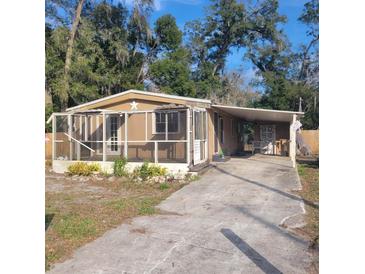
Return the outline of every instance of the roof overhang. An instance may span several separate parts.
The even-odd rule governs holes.
[[[130,94],[135,94],[145,96],[145,99],[153,100],[153,98],[161,98],[173,100],[182,101],[192,102],[206,104],[211,104],[211,101],[206,99],[202,99],[187,97],[172,95],[168,94],[151,92],[136,90],[130,90],[126,91],[99,99],[72,107],[66,109],[66,111],[71,111],[88,108],[89,107],[93,107],[93,105],[98,105],[99,109],[101,107],[99,103],[103,103],[108,104],[108,102],[115,98],[126,96]]]
[[[216,108],[229,114],[236,117],[243,119],[247,121],[262,121],[285,122],[292,122],[293,118],[293,115],[297,115],[299,118],[304,115],[304,112],[295,112],[291,111],[273,110],[267,109],[249,108],[232,106],[220,105],[212,105],[213,108]]]

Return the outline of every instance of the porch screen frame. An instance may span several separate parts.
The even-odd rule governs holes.
[[[186,146],[184,160],[176,159],[178,161],[171,163],[182,164],[191,164],[191,145],[190,143],[193,137],[191,127],[191,107],[187,106],[185,108],[165,110],[149,110],[123,111],[101,110],[96,113],[89,114],[73,112],[57,113],[52,113],[52,119],[49,119],[52,124],[52,132],[53,136],[52,141],[52,159],[56,161],[56,148],[55,144],[57,143],[56,136],[57,127],[56,122],[56,118],[60,116],[66,117],[69,130],[64,134],[71,136],[67,138],[71,142],[76,142],[78,146],[82,146],[89,150],[96,155],[102,155],[102,162],[107,162],[107,156],[112,155],[111,151],[107,151],[107,145],[110,143],[115,143],[118,147],[122,144],[124,144],[123,156],[120,151],[114,155],[120,154],[121,156],[128,157],[128,144],[139,143],[150,143],[154,144],[154,151],[155,155],[154,160],[155,164],[159,162],[158,155],[158,149],[159,143],[186,143]],[[156,111],[169,113],[174,112],[178,112],[178,132],[168,132],[168,120],[166,124],[166,134],[162,133],[166,137],[157,140],[151,139],[147,140],[148,116],[149,112],[153,115]],[[75,119],[72,117],[77,117],[78,122],[83,121],[89,122],[95,120],[96,128],[101,126],[101,130],[95,132],[95,139],[81,136],[79,141],[75,135],[73,139],[74,131],[72,129],[72,134],[68,134],[73,126],[72,120]],[[142,139],[128,140],[128,121],[129,116],[137,113],[143,113],[145,118],[144,124],[145,134]],[[117,130],[118,134],[118,140],[116,141],[109,140],[107,127],[110,127],[110,123],[106,121],[112,116],[109,115],[119,115]],[[78,130],[82,130],[81,135],[87,136],[89,129],[93,129],[93,124],[87,125],[80,122]],[[88,142],[102,144],[102,153],[99,153],[98,149],[93,150],[83,143]],[[168,134],[177,134],[175,133],[183,133],[184,139],[168,139]],[[183,127],[182,114],[186,113],[186,132],[182,131]],[[87,160],[81,160],[78,154],[76,158],[71,160],[76,161],[89,161]],[[73,155],[72,146],[70,143],[70,157]],[[123,123],[124,118],[124,132],[122,132],[121,127]],[[95,115],[95,118],[87,119],[87,116],[91,117]],[[166,114],[166,120],[169,118]],[[120,138],[124,135],[124,139]],[[162,161],[161,163],[166,163]]]

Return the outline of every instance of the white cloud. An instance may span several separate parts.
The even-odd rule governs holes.
[[[202,2],[202,0],[154,0],[154,7],[155,11],[159,11],[163,9],[170,3],[179,3],[185,5],[192,5],[190,6],[200,5]],[[132,7],[134,4],[135,0],[118,0],[118,1],[123,3],[128,7]]]
[[[160,11],[162,9],[162,5],[160,0],[154,0],[154,7],[156,11]]]

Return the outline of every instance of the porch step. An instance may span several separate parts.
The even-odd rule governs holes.
[[[198,176],[199,175],[202,175],[207,172],[211,167],[212,169],[212,165],[208,162],[205,162],[191,167],[189,168],[189,172],[196,172]]]

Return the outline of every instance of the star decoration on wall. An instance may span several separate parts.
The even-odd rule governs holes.
[[[137,110],[137,105],[139,104],[134,101],[133,100],[131,104],[130,102],[131,108],[131,110]]]

